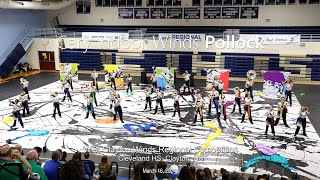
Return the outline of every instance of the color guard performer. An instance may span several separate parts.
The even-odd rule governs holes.
[[[89,89],[91,96],[96,105],[97,107],[98,105],[97,104],[96,89],[97,88],[95,88],[93,83],[91,83],[91,85]]]
[[[286,116],[288,103],[286,102],[285,101],[285,97],[282,96],[281,98],[281,102],[278,103],[278,107],[277,118],[275,124],[276,127],[281,119],[282,120],[283,120],[285,126],[289,128],[290,128],[287,124],[286,120]]]
[[[127,82],[127,94],[129,90],[129,88],[132,94],[132,78],[129,73],[128,76],[126,80]]]
[[[28,91],[29,81],[25,80],[27,79],[21,78],[20,81],[20,85],[21,83],[23,87],[23,91],[27,93],[25,94],[28,94],[28,100],[30,100],[30,97]]]
[[[302,135],[307,136],[306,131],[306,117],[309,113],[310,114],[307,107],[301,107],[301,110],[299,112],[299,118],[297,120],[297,126],[294,136],[295,138],[297,134],[298,135],[299,132],[302,125],[303,133],[304,134]]]
[[[94,119],[96,119],[94,111],[93,102],[93,98],[91,93],[90,93],[86,95],[85,94],[85,98],[87,102],[87,111],[85,119],[87,119],[89,117],[89,113],[91,113]]]
[[[265,115],[267,116],[266,120],[266,124],[265,135],[267,135],[269,126],[271,126],[272,133],[273,135],[273,139],[275,136],[274,124],[275,112],[273,111],[273,107],[271,104],[270,107],[268,111],[267,111]]]
[[[244,113],[242,115],[242,119],[241,123],[243,123],[245,118],[246,113],[248,113],[248,117],[251,124],[253,124],[253,122],[251,114],[251,103],[250,94],[246,94],[245,99],[244,109]]]
[[[226,102],[225,95],[221,95],[219,99],[219,107],[218,120],[220,120],[221,113],[223,114],[225,122],[227,120],[226,109]]]
[[[110,100],[110,108],[111,110],[113,105],[115,102],[115,97],[116,93],[114,89],[112,88],[108,97]]]
[[[72,90],[73,90],[73,77],[70,71],[66,77],[66,80],[69,84]]]
[[[30,115],[29,107],[28,102],[28,94],[27,94],[23,91],[20,95],[19,99],[20,101],[21,103],[22,101],[23,111],[23,116],[22,114],[23,118],[25,115],[25,111],[27,111],[27,114]]]
[[[197,94],[196,100],[195,103],[195,115],[193,124],[195,124],[197,121],[197,114],[199,113],[202,125],[203,125],[203,111],[204,101],[201,95],[202,94]]]
[[[188,88],[189,95],[190,93],[190,77],[191,75],[187,72],[189,71],[185,71],[185,73],[183,74],[185,82],[184,83],[184,89],[183,93],[185,96],[185,89]]]
[[[212,104],[214,104],[216,111],[217,114],[219,111],[219,92],[214,88],[216,87],[213,87],[210,95],[209,96],[210,101],[209,104],[209,112],[207,113],[211,114],[211,110]]]
[[[13,107],[13,111],[14,123],[11,127],[12,128],[14,128],[16,125],[16,121],[18,120],[22,128],[24,128],[24,126],[23,121],[22,121],[20,112],[21,106],[21,102],[17,99],[13,100],[15,101],[10,101],[9,106],[12,106]]]
[[[151,96],[150,98],[151,94],[151,91],[149,86],[147,86],[145,92],[146,97],[145,100],[145,106],[144,110],[146,110],[149,103],[150,112],[151,110]]]
[[[286,99],[287,102],[289,97],[290,106],[292,106],[292,91],[293,83],[291,79],[290,79],[285,83],[286,89],[285,93]]]
[[[110,79],[109,74],[108,70],[105,70],[105,82],[106,84],[109,83],[109,77]]]
[[[179,91],[175,91],[172,95],[172,97],[174,101],[174,108],[173,112],[174,110],[172,118],[173,116],[174,118],[177,110],[180,119],[181,119],[180,108],[179,102],[180,96],[178,92]]]
[[[164,96],[164,92],[160,89],[162,88],[158,88],[156,91],[156,104],[155,111],[153,115],[157,114],[158,106],[160,103],[161,112],[162,110],[163,115],[165,115],[164,108],[163,109],[163,104],[162,100]]]
[[[253,84],[253,79],[248,78],[248,79],[245,84],[245,88],[246,94],[250,93],[250,98],[251,96],[252,101],[254,101],[253,96],[253,91],[252,87],[254,83]]]
[[[150,79],[152,81],[151,94],[155,91],[156,88],[157,90],[157,77],[155,73],[156,72],[154,72]]]
[[[62,88],[64,89],[64,96],[62,102],[64,102],[67,95],[69,101],[72,102],[72,100],[71,95],[69,90],[70,86],[70,84],[66,81],[65,80],[62,84]]]
[[[115,91],[116,89],[116,85],[115,80],[116,76],[116,72],[113,70],[111,74],[111,88],[115,87],[114,88]]]
[[[99,90],[97,78],[98,78],[98,74],[95,69],[94,71],[91,75],[91,77],[93,81],[93,84],[96,88],[98,92]]]
[[[120,120],[123,124],[124,123],[123,118],[123,113],[121,105],[121,99],[119,94],[116,94],[115,96],[115,100],[114,115],[114,120],[116,120],[116,117],[117,113],[119,114]]]
[[[56,118],[56,111],[58,111],[58,114],[60,117],[61,118],[60,106],[59,101],[60,99],[58,95],[58,92],[53,92],[55,93],[51,94],[51,96],[53,103],[54,110],[53,112],[53,116],[52,116],[55,120]]]
[[[223,93],[223,90],[224,84],[222,80],[219,80],[218,83],[217,87],[219,88],[217,89],[219,93],[220,97]]]
[[[235,87],[234,92],[235,92],[235,96],[233,109],[232,114],[235,112],[236,104],[239,108],[239,112],[241,115],[241,92],[240,87]]]

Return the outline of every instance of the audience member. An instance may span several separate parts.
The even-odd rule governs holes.
[[[43,164],[43,163],[40,159],[41,154],[42,152],[42,148],[40,147],[34,147],[33,149],[37,151],[37,157],[36,164],[40,166],[44,165]]]
[[[200,169],[197,169],[196,174],[196,179],[199,180],[206,180],[206,178],[204,170]]]
[[[222,180],[230,180],[230,173],[226,170],[222,168],[223,171],[221,172],[220,170],[220,172],[222,175]]]
[[[144,172],[144,170],[152,170],[156,168],[149,162],[142,162],[138,163],[135,167],[134,172],[134,176],[133,180],[154,180],[155,174],[156,173],[148,172]]]
[[[183,166],[181,170],[180,171],[178,178],[180,180],[195,180],[195,178],[191,173],[191,171],[189,167],[187,166]]]
[[[48,179],[43,170],[41,167],[42,166],[37,165],[36,162],[38,158],[38,154],[36,150],[30,150],[27,154],[27,159],[32,168],[32,172],[35,173],[36,173],[40,176],[41,180],[46,180]]]
[[[196,177],[196,168],[193,166],[191,166],[190,169],[192,175],[195,180]]]
[[[57,180],[57,174],[59,167],[62,164],[59,162],[60,156],[60,152],[57,150],[52,153],[52,160],[49,160],[44,164],[43,169],[48,179],[49,180]]]
[[[111,170],[108,171],[100,176],[99,180],[116,180],[117,178],[115,173]]]
[[[81,156],[82,156],[81,152],[78,152],[74,153],[74,154],[72,158],[73,161],[80,161],[80,162],[82,165],[84,170],[83,179],[92,179],[91,174],[92,174],[91,170],[89,166],[89,164],[84,164],[84,162],[82,160]]]
[[[255,180],[254,176],[251,176],[247,179],[250,180]]]
[[[171,165],[169,171],[168,177],[167,180],[178,180],[179,173],[179,169],[177,165]]]
[[[22,156],[24,156],[24,152],[22,146],[19,144],[18,144],[14,146],[13,149],[17,149]]]
[[[61,171],[61,180],[81,180],[83,179],[84,171],[83,166],[79,160],[72,160],[68,161],[62,166]]]
[[[243,180],[244,178],[240,173],[233,171],[230,175],[230,180]]]
[[[85,168],[88,166],[90,170],[90,173],[85,175],[87,176],[85,177],[92,177],[90,178],[88,179],[92,179],[93,176],[94,179],[99,179],[99,177],[98,176],[94,174],[95,167],[94,163],[95,164],[92,160],[88,159],[90,158],[90,154],[89,152],[85,152],[84,155],[84,162],[85,160],[84,165]],[[91,170],[91,165],[93,166]]]
[[[7,144],[0,147],[0,164],[9,163],[11,163],[15,160],[13,159],[17,159],[21,162],[23,169],[23,175],[26,175],[31,173],[32,172],[32,168],[28,161],[20,154],[18,150],[14,150]],[[6,169],[2,169],[0,172],[0,175],[1,179],[10,180],[20,180],[19,172],[19,168],[16,166],[7,166]]]
[[[163,161],[161,161],[157,163],[157,167],[156,176],[158,180],[163,180],[167,178],[168,178],[167,172],[166,171],[167,167],[167,163]]]
[[[66,151],[63,151],[61,161],[63,161],[65,163],[67,160],[66,161],[67,155]]]
[[[257,180],[269,180],[269,176],[265,174],[257,176]]]
[[[204,168],[205,175],[205,179],[208,180],[213,180],[212,177],[211,170],[208,168]]]
[[[218,170],[214,169],[213,172],[213,180],[222,180],[222,177],[218,175]]]
[[[99,164],[98,165],[98,169],[97,167],[98,172],[94,174],[98,174],[100,175],[109,171],[110,169],[110,163],[109,165],[107,156],[102,156]]]

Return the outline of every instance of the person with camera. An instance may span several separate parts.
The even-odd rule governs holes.
[[[172,97],[174,101],[174,105],[173,116],[171,117],[175,117],[176,112],[177,110],[180,119],[181,119],[180,108],[179,102],[180,96],[177,90],[172,94]]]
[[[25,80],[27,79],[21,78],[20,80],[20,84],[22,84],[23,90],[27,95],[28,93],[28,100],[30,100],[30,97],[28,91],[29,81]]]
[[[144,110],[146,110],[149,103],[150,112],[151,110],[151,96],[150,98],[151,94],[150,88],[151,87],[147,86],[145,92],[145,97],[146,95],[145,102],[145,106]]]
[[[159,103],[160,105],[161,110],[163,114],[164,116],[165,114],[163,106],[163,102],[162,100],[164,96],[164,92],[162,91],[160,87],[156,90],[156,104],[155,111],[153,115],[157,114],[158,107]]]
[[[120,119],[120,120],[123,124],[124,123],[123,118],[123,113],[121,105],[121,99],[119,94],[116,94],[115,97],[115,101],[114,105],[115,103],[114,112],[114,120],[116,120],[116,116],[118,112]]]
[[[69,90],[70,86],[70,85],[67,81],[63,81],[65,82],[62,82],[62,87],[64,90],[64,96],[62,102],[64,102],[67,95],[69,101],[72,103],[72,100],[71,95]]]
[[[287,124],[286,120],[287,108],[288,104],[289,103],[285,102],[285,97],[283,96],[282,95],[281,100],[278,104],[278,110],[277,117],[275,122],[275,126],[277,126],[280,120],[283,120],[285,126],[289,128],[290,128]]]
[[[51,94],[51,98],[53,102],[54,111],[53,112],[53,116],[52,116],[55,120],[56,118],[56,112],[57,110],[58,114],[60,117],[61,119],[60,105],[59,101],[60,99],[58,95],[58,92],[53,92],[55,93]]]
[[[22,103],[23,109],[23,115],[21,116],[25,117],[25,111],[27,111],[27,114],[30,115],[29,107],[28,102],[28,94],[27,94],[23,91],[20,95],[19,99]]]
[[[193,124],[195,124],[197,121],[197,114],[199,113],[202,125],[204,124],[203,121],[203,111],[204,101],[201,95],[202,94],[197,94],[196,100],[195,103],[195,110],[194,115],[195,115]]]
[[[236,106],[238,106],[240,115],[241,113],[241,97],[242,99],[241,95],[241,92],[240,87],[235,87],[234,92],[235,92],[235,96],[233,110],[231,114],[233,114],[235,111]]]
[[[94,111],[93,102],[93,98],[91,93],[87,95],[85,95],[85,96],[87,103],[87,111],[85,119],[87,119],[89,117],[89,113],[91,113],[94,119],[96,119]]]
[[[16,100],[10,101],[9,106],[12,106],[13,110],[14,124],[10,127],[13,128],[16,126],[16,121],[18,120],[22,128],[24,128],[24,126],[21,116],[20,112],[21,108],[21,103],[18,99],[14,99]]]
[[[92,78],[93,85],[96,87],[97,91],[99,91],[98,80],[97,82],[98,74],[96,71],[97,70],[94,70],[90,77]]]
[[[310,114],[307,107],[301,107],[301,108],[299,112],[299,118],[297,120],[297,126],[294,136],[295,137],[297,136],[300,130],[301,126],[302,126],[303,131],[303,135],[306,136],[307,136],[306,131],[306,117],[309,113]]]
[[[245,97],[244,112],[242,115],[242,119],[241,123],[243,123],[245,118],[246,113],[248,113],[248,117],[251,124],[253,124],[253,122],[251,114],[251,104],[252,100],[250,99],[250,95],[248,92]]]
[[[27,175],[32,173],[32,168],[28,161],[20,154],[18,150],[14,150],[7,144],[6,144],[0,147],[0,164],[2,169],[0,172],[0,179],[9,180],[20,180],[20,176],[18,166],[6,166],[6,164],[15,163],[20,163],[22,164],[23,172],[22,176],[27,176]],[[17,159],[20,161],[18,162],[14,162],[13,159]]]
[[[267,111],[265,115],[267,116],[266,120],[266,124],[265,135],[267,135],[269,126],[271,126],[272,133],[273,135],[273,139],[275,136],[274,122],[275,114],[273,110],[273,106],[271,104],[270,107],[268,111]]]

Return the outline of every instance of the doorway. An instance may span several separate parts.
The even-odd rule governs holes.
[[[40,70],[55,70],[55,63],[54,52],[52,51],[38,51],[40,67]]]

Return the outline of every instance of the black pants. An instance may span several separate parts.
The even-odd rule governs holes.
[[[27,95],[28,93],[28,98],[30,101],[30,97],[28,92],[28,88],[26,87],[24,87],[23,90]]]
[[[251,94],[250,95],[250,96],[253,101],[253,91],[251,86],[248,88],[246,88],[246,92]]]
[[[27,114],[30,115],[29,107],[28,102],[29,101],[24,101],[23,103],[22,101],[23,111],[23,116],[25,116],[25,111],[27,111]]]
[[[286,100],[287,102],[289,97],[290,106],[292,106],[292,91],[290,90],[288,91],[287,89],[285,93],[286,97]]]
[[[14,127],[16,126],[16,122],[18,118],[19,124],[20,122],[21,127],[24,127],[23,121],[22,121],[20,112],[19,111],[15,111],[14,113],[13,111],[14,120],[14,124],[11,126]]]
[[[218,112],[218,118],[219,120],[222,113],[224,117],[225,122],[227,118],[226,113],[225,111],[224,113],[225,109],[223,105],[222,110],[223,108],[222,112]]]
[[[290,126],[287,125],[286,118],[287,108],[284,108],[282,114],[282,118],[285,126],[288,127]],[[280,118],[281,117],[277,118],[275,122],[275,126],[277,126],[280,120]],[[279,117],[280,116],[280,112],[279,110],[278,113]]]
[[[179,101],[175,101],[174,104],[174,111],[173,118],[175,116],[176,112],[177,111],[180,118],[181,118],[180,109]]]
[[[187,81],[185,81],[185,84],[183,93],[185,94],[185,89],[188,88],[188,91],[190,95],[190,80]]]
[[[99,91],[98,81],[95,79],[93,79],[93,85],[96,86],[97,91]]]
[[[64,91],[64,96],[62,102],[64,102],[66,97],[67,96],[70,102],[72,102],[72,98],[70,93],[69,88],[65,88]]]
[[[114,120],[116,120],[116,116],[118,112],[120,119],[122,123],[124,123],[123,120],[123,114],[121,106],[116,106],[114,110],[115,112],[114,116]]]
[[[241,98],[236,97],[235,99],[235,103],[237,104],[234,104],[232,113],[234,113],[236,105],[238,105],[240,114],[241,114]]]
[[[90,117],[89,116],[90,111],[94,119],[96,119],[94,110],[91,104],[89,105],[87,105],[87,111],[86,118]],[[92,108],[92,109],[91,110],[91,108]]]
[[[242,122],[244,122],[245,116],[248,111],[248,105],[245,105],[244,108],[244,113],[242,115]],[[251,108],[250,110],[249,117],[250,115],[249,120],[252,125],[253,123],[251,113]]]
[[[114,85],[114,89],[116,90],[116,87],[115,78],[111,78],[111,89]]]
[[[220,107],[217,107],[216,102],[218,98],[213,98],[213,100],[210,99],[209,102],[210,100],[209,105],[209,113],[208,111],[209,115],[211,113],[212,103],[212,101],[216,110],[216,113],[218,113],[218,108]]]
[[[219,89],[221,90],[217,89],[219,93],[219,95],[222,95],[223,91],[223,89]]]
[[[145,108],[144,110],[148,109],[147,108],[148,103],[149,105],[150,111],[151,109],[151,97],[149,96],[150,97],[146,97]]]
[[[73,90],[73,86],[72,79],[68,79],[67,81],[69,84],[72,90]]]
[[[128,94],[129,88],[132,93],[132,82],[128,82],[127,92]]]
[[[268,117],[266,120],[268,121],[271,127],[272,133],[275,137],[274,123],[273,120],[274,122],[273,118]],[[269,125],[266,125],[265,135],[267,135],[268,131]]]
[[[160,104],[161,110],[164,115],[165,115],[165,112],[164,111],[162,99],[157,99],[156,101],[156,105],[154,114],[157,114],[158,106],[158,104]]]
[[[199,113],[202,125],[203,123],[204,125],[203,120],[203,111],[202,107],[201,107],[197,108],[197,109],[195,113],[194,122],[192,123],[196,123],[197,121],[197,114]]]
[[[302,122],[303,134],[304,136],[308,136],[306,134],[306,118],[300,118],[301,124]],[[295,136],[299,133],[300,129],[300,128],[298,125],[295,132]]]
[[[61,118],[60,106],[58,102],[54,102],[53,106],[54,104],[54,110],[53,115],[54,119],[56,115],[56,109],[58,112],[58,114]]]

